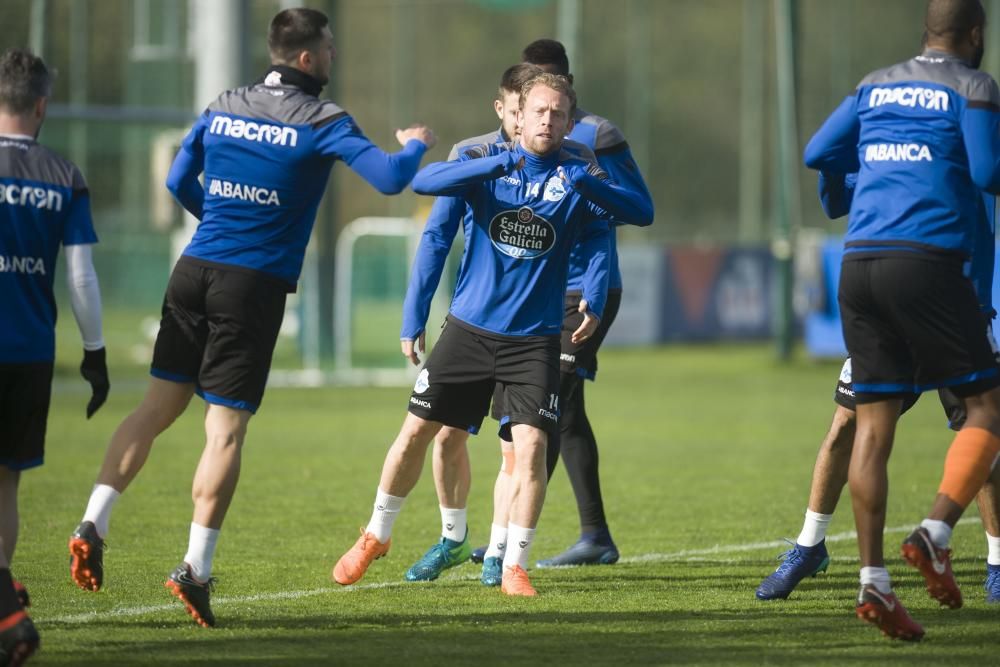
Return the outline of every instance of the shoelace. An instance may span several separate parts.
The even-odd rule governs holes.
[[[786,538],[783,539],[794,547],[791,549],[779,555],[777,559],[783,561],[782,565],[779,566],[778,570],[782,572],[793,566],[800,564],[805,556],[796,543]]]

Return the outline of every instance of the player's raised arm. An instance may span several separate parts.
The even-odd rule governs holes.
[[[483,157],[470,157],[470,153],[475,155],[475,149],[467,152],[457,161],[431,163],[419,171],[413,181],[412,187],[417,194],[443,196],[459,196],[464,194],[469,186],[496,179],[514,172],[523,166],[523,158],[519,158],[513,151],[505,150],[490,156],[484,147],[482,151]]]
[[[804,151],[804,163],[810,168],[818,170],[845,173],[857,172],[860,168],[858,157],[858,144],[860,128],[857,111],[857,96],[852,94],[846,98],[828,118],[810,140]]]
[[[612,183],[604,171],[592,165],[586,167],[578,164],[570,164],[560,167],[560,174],[564,181],[589,201],[604,210],[594,210],[595,215],[607,218],[608,214],[617,222],[639,226],[649,226],[653,220],[653,211],[651,199],[636,191]]]
[[[437,288],[452,244],[459,228],[466,205],[463,199],[451,197],[439,197],[434,202],[418,247],[403,306],[403,319],[400,337],[404,354],[415,364],[419,363],[412,343],[423,338],[432,299]],[[420,347],[423,352],[422,341]]]
[[[318,144],[322,153],[337,156],[382,194],[392,195],[400,193],[412,180],[426,151],[435,145],[436,138],[432,130],[424,125],[414,125],[406,129],[396,131],[396,138],[403,147],[395,153],[387,153],[371,142],[349,115],[341,111],[328,125],[319,129]]]
[[[187,211],[200,220],[203,213],[205,193],[199,177],[204,168],[204,157],[202,139],[206,127],[207,111],[198,120],[185,138],[172,164],[166,180],[166,187]]]
[[[818,182],[818,195],[825,214],[831,219],[836,219],[849,213],[855,190],[857,179],[857,173],[845,174],[830,172],[820,172]]]

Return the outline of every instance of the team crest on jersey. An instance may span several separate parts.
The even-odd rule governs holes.
[[[847,358],[842,368],[839,379],[841,383],[850,385],[852,382],[852,366],[851,359]]]
[[[414,392],[418,394],[424,393],[429,387],[429,372],[425,367],[419,374],[414,386]]]
[[[566,190],[561,178],[555,175],[546,182],[543,196],[543,200],[551,202],[558,202],[565,196]]]
[[[554,247],[556,240],[555,228],[547,220],[536,214],[531,208],[526,206],[516,210],[506,210],[496,215],[491,221],[489,227],[489,235],[495,248],[506,255],[519,259],[534,259],[545,255]]]

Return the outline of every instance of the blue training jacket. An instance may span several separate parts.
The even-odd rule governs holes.
[[[427,146],[413,139],[397,153],[387,154],[372,143],[347,113],[332,102],[319,99],[295,83],[306,75],[283,67],[273,67],[262,82],[222,93],[196,122],[184,140],[168,176],[167,186],[183,206],[202,221],[183,255],[216,264],[238,266],[278,277],[294,292],[316,213],[333,164],[339,158],[379,191],[391,195],[402,191],[414,176]],[[204,171],[204,187],[197,179]]]
[[[628,144],[620,130],[607,119],[577,107],[574,113],[574,126],[567,138],[590,148],[594,153],[598,163],[614,183],[631,190],[641,198],[651,213],[641,222],[619,223],[646,226],[653,223],[653,201],[642,176],[633,158]],[[575,249],[571,254],[567,290],[577,292],[582,290],[583,280],[587,265],[584,257],[579,256]],[[608,288],[612,290],[622,290],[623,284],[617,251],[616,228],[613,224],[611,232],[611,265]]]
[[[414,177],[413,189],[420,194],[461,198],[473,213],[465,218],[465,248],[450,312],[453,317],[483,330],[507,336],[557,335],[561,329],[569,253],[578,241],[588,264],[583,293],[595,315],[601,316],[606,298],[609,261],[610,219],[642,221],[651,217],[651,213],[636,194],[607,182],[607,175],[599,167],[562,149],[544,157],[531,154],[519,144],[486,144],[465,150],[456,161],[429,164]],[[422,329],[403,333],[403,338],[414,338]],[[558,177],[559,166],[565,171],[569,184]],[[522,159],[523,169],[516,169]]]
[[[978,210],[977,223],[974,228],[973,253],[966,267],[966,273],[974,284],[982,312],[993,315],[992,292],[995,257],[995,220],[997,196],[983,192],[978,199]],[[848,214],[854,197],[857,178],[857,174],[839,174],[820,172],[818,187],[821,204],[826,215],[832,220]]]
[[[401,340],[413,340],[425,329],[433,296],[438,286],[451,247],[464,218],[466,225],[472,225],[474,212],[461,197],[436,197],[424,228],[415,258],[403,306],[403,318],[401,330]],[[449,161],[458,159],[461,153],[468,149],[485,144],[503,143],[509,140],[501,128],[492,132],[463,140],[453,146],[448,157]],[[568,139],[562,144],[565,150],[596,165],[596,157],[588,147]]]
[[[858,172],[845,243],[845,259],[916,252],[968,260],[973,253],[977,222],[982,218],[980,191],[996,192],[1000,184],[1000,90],[990,75],[972,68],[953,55],[928,49],[908,61],[868,74],[824,123],[805,148],[805,164],[813,169],[844,174]]]
[[[61,245],[92,244],[98,242],[91,216],[89,191],[83,176],[74,164],[28,137],[0,136],[0,314],[0,363],[19,363],[52,362],[55,357],[55,329],[57,310],[53,290],[58,252]]]

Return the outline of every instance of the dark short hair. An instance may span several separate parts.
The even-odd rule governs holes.
[[[542,72],[528,79],[521,88],[519,103],[519,107],[523,110],[528,96],[531,90],[537,86],[546,86],[566,96],[570,102],[570,106],[569,113],[572,114],[576,107],[577,98],[571,83],[566,76],[544,72]]]
[[[30,112],[39,99],[50,96],[52,77],[44,62],[27,49],[11,48],[0,53],[0,106],[12,113],[18,115]]]
[[[928,34],[953,42],[961,39],[974,28],[984,26],[986,18],[985,11],[980,0],[928,0],[925,17],[925,25]]]
[[[294,60],[302,51],[314,48],[322,38],[322,30],[330,24],[327,16],[320,11],[306,8],[293,8],[281,11],[271,21],[268,36],[268,48],[273,62],[288,62]]]
[[[539,39],[526,46],[522,53],[522,61],[540,66],[549,65],[555,66],[559,75],[568,76],[570,72],[568,58],[565,48],[561,42],[551,39]]]
[[[519,93],[526,82],[543,72],[538,66],[530,63],[520,63],[507,68],[504,72],[499,83],[498,98],[502,101],[503,95],[513,93]]]

